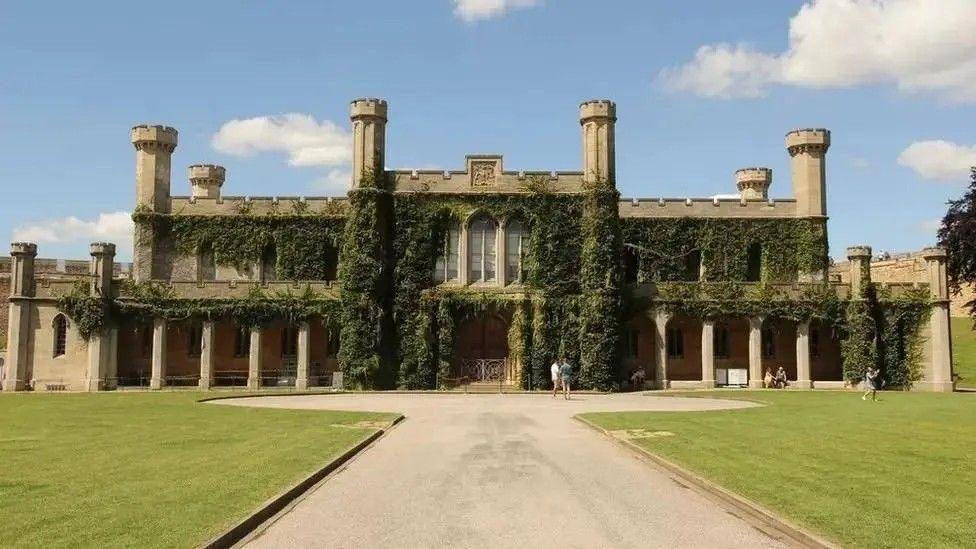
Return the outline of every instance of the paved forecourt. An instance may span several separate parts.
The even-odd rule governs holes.
[[[223,405],[401,412],[408,418],[249,542],[251,547],[550,547],[772,547],[779,543],[654,467],[572,418],[580,412],[637,410],[684,411],[753,407],[751,402],[635,395],[575,395],[571,401],[540,395],[386,394],[344,394],[334,395],[262,397],[214,401]]]

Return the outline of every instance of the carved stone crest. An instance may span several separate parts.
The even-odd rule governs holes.
[[[496,163],[492,161],[473,161],[471,164],[471,185],[474,187],[484,187],[493,185],[495,182],[495,167]]]

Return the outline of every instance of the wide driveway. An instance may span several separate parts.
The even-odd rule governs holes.
[[[780,546],[778,542],[634,454],[571,418],[580,412],[638,410],[682,411],[749,407],[751,403],[706,399],[644,396],[636,394],[580,395],[569,401],[538,395],[386,394],[345,394],[333,395],[264,397],[215,401],[224,405],[401,412],[407,419],[286,512],[249,543],[249,547],[394,547],[733,547]]]

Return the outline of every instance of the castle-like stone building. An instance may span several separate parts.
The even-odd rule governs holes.
[[[849,249],[851,275],[843,282],[829,282],[826,237],[826,159],[831,133],[823,128],[788,132],[785,149],[791,158],[792,198],[769,198],[772,170],[753,167],[735,171],[738,198],[620,198],[615,189],[615,103],[603,99],[581,103],[582,171],[509,171],[499,155],[469,155],[459,171],[388,171],[384,162],[388,106],[382,99],[359,99],[351,103],[353,138],[352,190],[348,197],[237,197],[224,195],[225,168],[207,163],[188,167],[189,195],[172,195],[171,168],[178,132],[169,126],[139,125],[130,131],[136,159],[136,236],[131,279],[114,268],[115,245],[94,242],[87,274],[39,273],[34,243],[11,244],[8,343],[3,390],[101,390],[127,387],[224,386],[308,388],[342,383],[340,372],[369,386],[443,388],[471,382],[538,390],[548,383],[547,365],[562,354],[577,364],[583,384],[603,388],[761,386],[764,370],[784,367],[794,389],[845,387],[841,348],[847,331],[828,322],[810,295],[842,303],[859,299],[870,280],[870,248]],[[942,392],[953,388],[944,251],[928,249],[914,280],[886,285],[886,297],[924,290],[927,302],[914,387]],[[70,299],[96,305],[85,315],[66,305]],[[611,217],[601,216],[601,196],[611,196]]]

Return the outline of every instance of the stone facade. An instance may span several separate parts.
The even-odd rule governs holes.
[[[208,389],[222,384],[249,388],[341,384],[339,327],[320,317],[292,324],[283,319],[260,327],[241,327],[226,319],[180,320],[157,319],[110,326],[83,339],[72,320],[58,310],[57,300],[85,279],[92,297],[124,299],[122,281],[129,273],[114,264],[114,245],[94,242],[84,273],[48,272],[33,243],[13,243],[7,278],[9,342],[3,390],[104,390],[128,385],[152,388],[187,385]],[[795,388],[844,387],[837,334],[817,322],[795,322],[762,318],[700,319],[670,315],[662,308],[654,308],[625,321],[621,371],[640,384],[661,388],[710,387],[729,383],[760,387],[764,371],[783,367]],[[500,155],[468,155],[461,171],[386,170],[384,159],[388,104],[381,99],[366,98],[352,101],[350,113],[353,139],[352,187],[364,186],[375,174],[385,174],[393,197],[419,194],[449,196],[462,206],[477,197],[526,195],[539,186],[556,195],[581,195],[596,184],[615,183],[615,104],[607,100],[585,101],[579,108],[582,142],[581,171],[507,171]],[[734,172],[738,198],[621,198],[616,208],[620,220],[648,218],[826,220],[826,154],[831,142],[829,130],[805,129],[788,132],[785,145],[791,160],[792,198],[769,198],[773,172],[766,168],[746,168]],[[172,196],[171,161],[178,144],[178,130],[167,126],[139,125],[131,129],[131,142],[135,149],[137,212],[171,216],[239,216],[243,210],[257,216],[293,211],[343,217],[353,205],[348,197],[225,197],[226,169],[212,164],[195,164],[187,168],[189,196]],[[262,262],[252,265],[214,264],[202,255],[181,253],[171,237],[137,223],[131,278],[137,283],[154,282],[164,286],[177,298],[217,300],[246,297],[254,287],[271,293],[306,287],[320,295],[342,300],[342,280],[277,281]],[[532,230],[507,219],[492,219],[471,205],[447,240],[456,239],[433,278],[445,290],[470,288],[516,302],[534,294],[521,277],[521,239]],[[928,326],[925,377],[919,387],[932,390],[952,390],[944,253],[928,249],[900,287],[928,286],[935,306]],[[457,347],[479,348],[485,355],[475,361],[481,375],[494,368],[508,384],[523,370],[522,357],[493,356],[506,353],[505,329],[514,316],[509,312],[459,326]],[[822,273],[798,273],[796,279],[777,283],[791,297],[826,275]],[[858,281],[847,278],[829,286],[843,299],[856,294]],[[655,283],[633,281],[631,296],[655,295]],[[851,250],[851,270],[870,269],[860,248]]]

